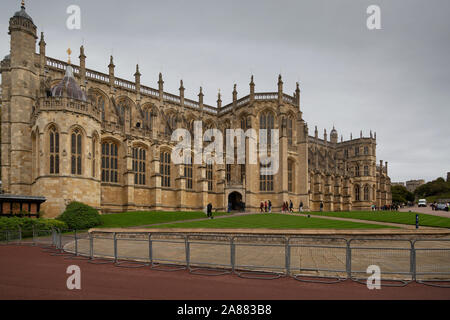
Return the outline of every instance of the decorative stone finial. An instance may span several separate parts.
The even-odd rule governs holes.
[[[113,61],[113,57],[111,54],[110,58],[110,62],[109,67],[115,67]]]
[[[141,73],[139,71],[139,66],[140,65],[136,64],[136,74],[135,72],[134,76],[141,76]]]
[[[70,66],[71,62],[71,58],[70,57],[72,52],[70,48],[69,47],[67,51],[66,51],[68,54],[68,63]]]

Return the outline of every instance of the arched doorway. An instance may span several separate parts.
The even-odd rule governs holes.
[[[228,197],[228,202],[231,206],[230,210],[235,210],[242,211],[244,208],[244,204],[242,200],[242,196],[239,192],[233,191],[235,192],[230,193]]]

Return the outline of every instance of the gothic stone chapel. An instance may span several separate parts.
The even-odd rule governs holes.
[[[296,208],[302,201],[306,210],[319,210],[321,202],[325,211],[368,210],[373,205],[382,206],[391,202],[390,181],[386,163],[376,161],[376,134],[346,141],[339,139],[335,128],[319,137],[317,127],[312,137],[302,116],[299,83],[293,95],[284,94],[282,79],[279,75],[277,92],[255,93],[255,84],[251,76],[249,95],[239,98],[235,84],[231,103],[223,105],[219,92],[216,107],[204,103],[201,88],[196,102],[184,97],[185,91],[181,80],[178,94],[165,93],[163,77],[160,73],[157,89],[141,85],[138,65],[132,82],[114,76],[115,65],[111,56],[108,74],[87,69],[84,47],[80,48],[78,65],[46,56],[46,43],[42,32],[38,40],[36,26],[23,5],[9,21],[10,52],[1,62],[1,168],[2,192],[9,195],[46,197],[41,207],[47,217],[55,217],[63,211],[67,203],[74,200],[83,202],[105,212],[117,212],[143,210],[200,210],[210,202],[216,210],[226,211],[229,201],[235,210],[243,202],[247,211],[257,211],[261,201],[271,200],[274,210],[280,210],[284,201],[292,200]],[[173,130],[180,127],[192,130],[193,122],[202,120],[203,129],[216,128],[223,132],[228,128],[279,129],[279,171],[274,175],[260,175],[260,164],[252,164],[247,161],[243,164],[174,164],[171,160],[171,151],[176,144],[170,140]]]

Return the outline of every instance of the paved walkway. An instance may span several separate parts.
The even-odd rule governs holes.
[[[25,246],[0,246],[0,300],[19,299],[128,299],[191,300],[258,300],[279,299],[283,300],[314,299],[382,299],[386,300],[399,299],[450,299],[450,289],[432,287],[414,283],[404,287],[394,287],[382,286],[382,290],[368,290],[366,286],[352,281],[337,283],[333,285],[295,281],[291,278],[283,278],[271,281],[265,280],[245,279],[232,275],[209,277],[191,274],[186,271],[163,272],[146,267],[142,268],[118,268],[111,264],[95,265],[83,260],[71,260],[61,256],[51,256],[37,247]],[[68,276],[66,272],[67,266],[77,264],[81,270],[81,290],[68,290],[66,286]],[[172,318],[170,310],[159,309],[168,314],[167,318]],[[150,308],[145,303],[144,308]],[[274,312],[278,315],[280,310]],[[108,311],[104,308],[102,312]]]
[[[450,218],[450,212],[439,210],[436,211],[431,208],[429,204],[427,207],[420,207],[416,206],[410,207],[405,207],[398,210],[401,212],[410,212],[408,211],[414,212],[427,214],[444,217]]]

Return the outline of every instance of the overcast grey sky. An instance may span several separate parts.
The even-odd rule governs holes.
[[[237,83],[238,98],[248,94],[250,74],[254,74],[257,92],[276,91],[278,73],[282,73],[285,93],[292,94],[297,80],[301,87],[301,108],[312,135],[316,124],[321,135],[325,127],[329,133],[333,125],[348,140],[351,132],[358,138],[361,129],[366,137],[371,129],[377,132],[377,162],[381,159],[389,162],[389,174],[393,182],[422,178],[429,180],[445,175],[450,166],[450,0],[417,1],[409,0],[310,0],[306,1],[226,0],[157,1],[119,0],[27,0],[26,8],[40,31],[44,31],[47,44],[47,55],[63,60],[67,59],[66,51],[69,46],[78,58],[79,46],[84,43],[88,67],[106,73],[110,54],[114,55],[117,77],[134,80],[135,64],[139,63],[143,84],[157,88],[158,73],[163,72],[166,91],[178,94],[179,80],[183,78],[187,97],[196,100],[200,85],[205,93],[205,104],[216,105],[218,87],[223,95],[224,104],[230,103],[233,84]],[[9,51],[8,20],[20,6],[20,0],[1,0],[0,21],[0,54],[3,58]],[[81,7],[81,30],[66,29],[66,9],[71,3]],[[366,26],[367,8],[371,3],[381,7],[381,30],[368,30]]]

